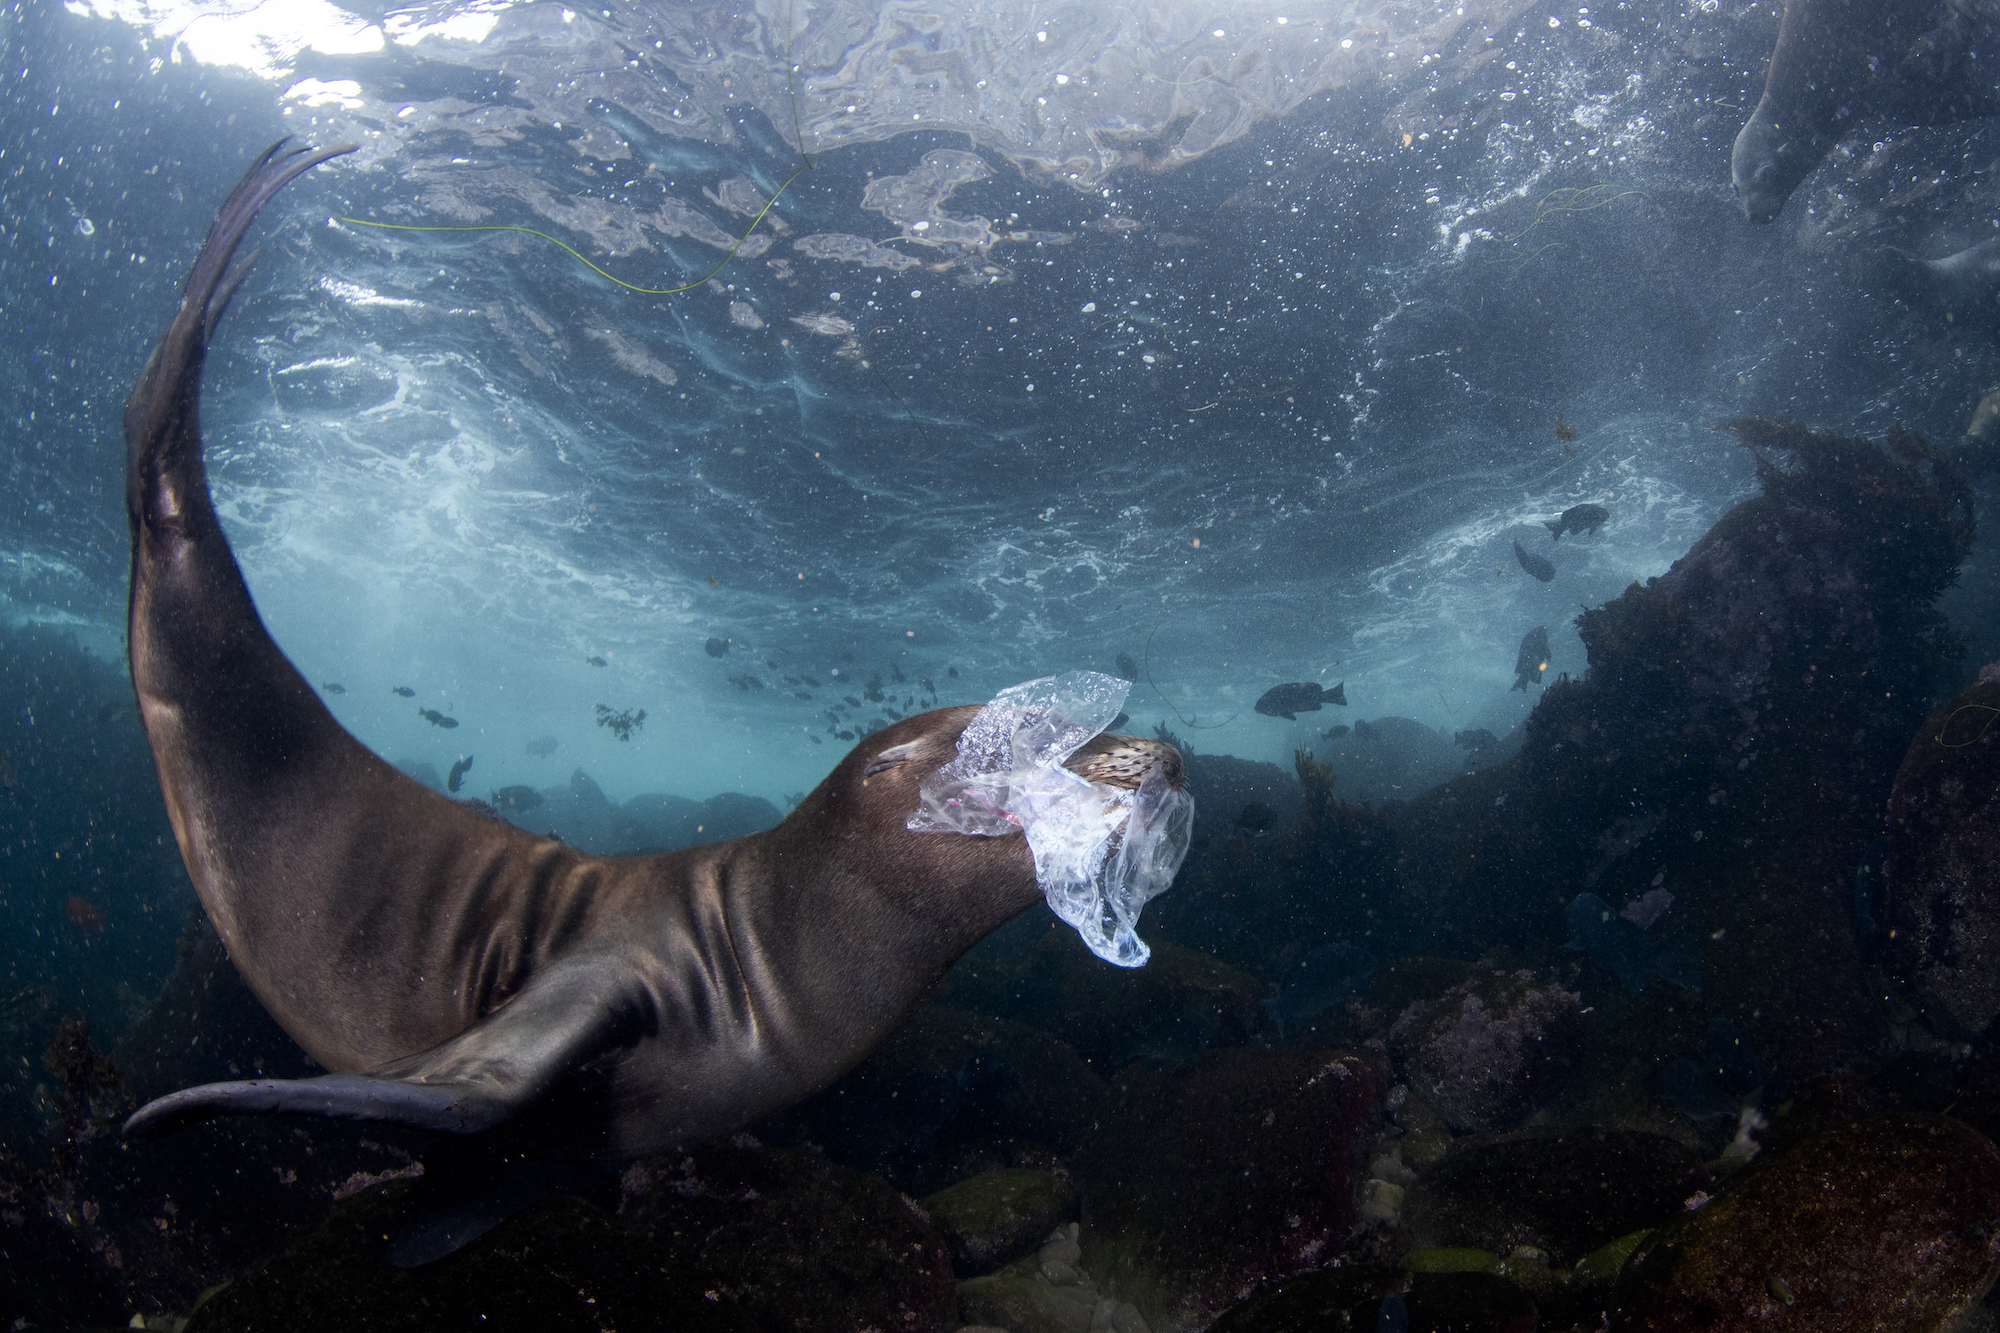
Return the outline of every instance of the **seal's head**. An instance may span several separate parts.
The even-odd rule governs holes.
[[[1065,768],[1090,782],[1137,791],[1153,773],[1158,773],[1174,791],[1185,787],[1185,772],[1182,755],[1177,747],[1160,740],[1124,735],[1100,734],[1085,743],[1063,763]]]
[[[1835,140],[1797,124],[1782,125],[1767,96],[1739,133],[1732,150],[1732,182],[1743,214],[1751,223],[1764,224],[1774,221],[1792,195],[1825,157]]]
[[[859,744],[769,837],[776,855],[811,846],[822,860],[832,854],[847,862],[845,873],[933,921],[955,921],[974,941],[1042,897],[1028,840],[1015,831],[998,837],[916,832],[907,826],[920,801],[919,785],[957,758],[960,737],[982,710],[977,706],[961,706],[917,714],[871,735]],[[1063,768],[1093,783],[1135,791],[1154,773],[1175,791],[1183,787],[1186,776],[1179,749],[1155,739],[1105,734],[1090,738],[1064,761]],[[958,910],[940,913],[939,897],[947,894]]]

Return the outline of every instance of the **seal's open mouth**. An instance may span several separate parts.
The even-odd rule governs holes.
[[[1124,735],[1100,734],[1087,741],[1062,762],[1064,768],[1089,782],[1137,791],[1149,776],[1157,773],[1170,789],[1181,792],[1185,786],[1185,771],[1182,754],[1177,747],[1159,740]]]

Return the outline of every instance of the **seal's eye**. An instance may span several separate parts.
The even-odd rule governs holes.
[[[913,756],[920,746],[920,742],[912,741],[889,748],[877,754],[864,768],[864,777],[871,777],[883,771],[897,767]]]

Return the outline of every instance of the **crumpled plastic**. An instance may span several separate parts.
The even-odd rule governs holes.
[[[1151,956],[1135,929],[1143,905],[1169,887],[1187,852],[1193,819],[1193,799],[1154,772],[1136,791],[1090,782],[1062,767],[1063,761],[1110,724],[1122,707],[1130,682],[1097,672],[1076,671],[1022,683],[1001,692],[978,713],[959,738],[957,758],[920,783],[920,805],[906,823],[909,830],[995,836],[1022,830],[1033,854],[1039,886],[1055,914],[1074,928],[1093,953],[1118,966],[1139,967]]]

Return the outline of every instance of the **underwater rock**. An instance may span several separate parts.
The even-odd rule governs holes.
[[[1136,1308],[1101,1289],[1081,1266],[1077,1224],[1073,1223],[1050,1234],[1035,1255],[995,1274],[971,1279],[958,1285],[959,1315],[977,1325],[1017,1333],[1149,1333],[1149,1326]]]
[[[945,1325],[955,1300],[950,1245],[890,1184],[799,1153],[762,1147],[740,1134],[732,1143],[711,1145],[688,1155],[649,1159],[626,1171],[621,1218],[650,1230],[654,1246],[704,1273],[708,1286],[749,1315],[760,1330],[851,1330],[871,1327],[928,1333]],[[671,1320],[634,1321],[631,1327],[673,1326]]]
[[[1897,973],[1927,1005],[1941,1011],[1949,1027],[1973,1036],[1986,1030],[2000,1011],[2000,806],[2000,684],[1983,683],[1966,690],[1932,714],[1920,728],[1898,771],[1888,809],[1887,918],[1893,932],[1888,948]]]
[[[1288,982],[1300,961],[1317,948],[1344,942],[1375,951],[1376,939],[1366,937],[1379,922],[1377,906],[1394,904],[1396,837],[1380,816],[1361,804],[1335,799],[1314,763],[1310,796],[1299,779],[1296,766],[1269,802],[1274,819],[1266,833],[1252,838],[1210,821],[1211,804],[1201,803],[1191,850],[1173,889],[1147,907],[1158,939],[1193,949],[1257,977],[1263,984],[1260,1000]],[[1321,1027],[1323,1017],[1306,1017],[1296,1036],[1318,1026],[1328,1034],[1321,1042],[1349,1039],[1336,1025]],[[1211,757],[1197,755],[1189,770],[1199,774]],[[1242,765],[1277,775],[1276,765]],[[1207,802],[1198,787],[1196,801]]]
[[[955,1271],[963,1277],[982,1275],[1017,1259],[1060,1224],[1072,1219],[1078,1202],[1076,1187],[1063,1175],[1023,1168],[1005,1168],[976,1175],[921,1199],[921,1206],[952,1246]]]
[[[1195,754],[1186,758],[1187,789],[1195,800],[1199,813],[1194,836],[1200,841],[1208,830],[1235,826],[1243,811],[1254,803],[1268,807],[1276,823],[1291,823],[1304,812],[1297,782],[1292,774],[1273,763],[1244,760],[1230,755]]]
[[[804,1142],[840,1165],[884,1177],[914,1195],[925,1195],[987,1167],[1021,1165],[1071,1152],[1103,1107],[1109,1087],[1073,1050],[1049,1035],[1024,1024],[933,1004],[925,1006],[865,1061],[824,1090],[758,1127],[757,1133],[773,1142]]]
[[[1434,1000],[1414,1002],[1398,1017],[1388,1033],[1389,1050],[1409,1083],[1425,1090],[1425,1100],[1458,1132],[1490,1132],[1514,1127],[1559,1091],[1573,1061],[1582,1052],[1584,1028],[1580,998],[1554,981],[1537,985],[1530,970],[1509,973],[1481,970]]]
[[[1265,1287],[1224,1313],[1209,1329],[1209,1333],[1322,1333],[1326,1330],[1350,1329],[1365,1333],[1391,1329],[1441,1333],[1534,1333],[1539,1321],[1534,1299],[1507,1280],[1487,1273],[1449,1272],[1405,1273],[1385,1268],[1343,1267],[1304,1275]]]
[[[1737,1119],[1745,1104],[1770,1103],[1780,1100],[1784,1090],[1764,1073],[1760,1059],[1746,1036],[1728,1019],[1717,1014],[1707,1025],[1701,1061],[1680,1056],[1660,1070],[1665,1097],[1684,1115],[1695,1121]]]
[[[400,1180],[347,1198],[322,1224],[253,1266],[195,1308],[185,1333],[260,1333],[289,1328],[359,1333],[363,1330],[406,1330],[411,1333],[456,1326],[502,1330],[670,1327],[703,1333],[726,1333],[788,1325],[757,1320],[772,1311],[733,1289],[722,1293],[715,1278],[688,1262],[681,1244],[663,1244],[647,1231],[571,1195],[552,1197],[531,1206],[448,1260],[413,1269],[394,1269],[385,1262],[386,1236],[399,1226],[412,1183]]]
[[[1880,443],[1813,432],[1793,423],[1739,421],[1728,424],[1755,456],[1763,493],[1732,509],[1666,573],[1579,617],[1589,675],[1550,685],[1527,723],[1518,755],[1392,813],[1401,848],[1398,913],[1424,921],[1456,952],[1475,957],[1498,946],[1524,951],[1552,950],[1571,937],[1561,912],[1585,889],[1616,907],[1660,888],[1675,895],[1669,924],[1701,945],[1703,1000],[1740,1024],[1770,1072],[1792,1085],[1872,1053],[1890,1034],[1880,995],[1865,977],[1867,939],[1855,911],[1855,868],[1879,861],[1882,812],[1912,734],[1958,674],[1959,644],[1934,601],[1955,577],[1973,539],[1973,491],[1950,460],[1902,431]],[[1624,1003],[1623,987],[1591,969],[1578,982],[1588,1003]],[[1654,1053],[1655,1059],[1687,1054],[1682,1036]]]
[[[1702,960],[1699,945],[1684,936],[1660,943],[1654,942],[1630,912],[1615,913],[1607,902],[1593,894],[1581,893],[1565,908],[1565,920],[1573,934],[1565,948],[1585,951],[1595,963],[1616,975],[1629,993],[1637,995],[1650,975],[1694,991],[1701,990]]]
[[[517,799],[506,813],[509,822],[532,833],[560,836],[565,842],[584,851],[603,855],[676,849],[743,836],[775,826],[783,816],[767,798],[726,792],[699,802],[684,797],[651,793],[637,795],[620,804],[612,802],[588,774],[577,768],[566,786],[542,789],[533,802]]]
[[[1331,764],[1339,797],[1348,801],[1408,800],[1423,791],[1460,774],[1464,768],[1463,757],[1446,735],[1408,717],[1387,716],[1356,721],[1352,733],[1314,745],[1314,760]]]
[[[1267,990],[1261,982],[1203,953],[1163,942],[1156,943],[1148,965],[1135,969],[1109,969],[1085,948],[1074,932],[1056,923],[1019,955],[996,958],[991,950],[976,949],[948,973],[950,989],[944,1003],[1025,1023],[1062,1040],[1105,1076],[1135,1057],[1185,1059],[1211,1047],[1245,1044],[1264,1032],[1269,1020],[1261,1003]]]
[[[1526,1246],[1545,1253],[1549,1265],[1567,1267],[1599,1247],[1634,1230],[1671,1221],[1684,1212],[1686,1199],[1709,1184],[1709,1171],[1698,1156],[1670,1138],[1637,1130],[1595,1127],[1455,1146],[1450,1156],[1421,1173],[1406,1195],[1402,1234],[1414,1246],[1476,1246],[1504,1255]]]
[[[1279,993],[1263,1002],[1282,1038],[1287,1027],[1309,1019],[1366,988],[1377,961],[1372,954],[1351,942],[1341,941],[1311,949],[1286,971]]]
[[[1757,1162],[1717,1197],[1649,1237],[1634,1253],[1619,1278],[1610,1327],[1615,1333],[1741,1327],[1769,1322],[1824,1333],[1888,1329],[1955,1330],[1981,1301],[2000,1269],[2000,1149],[1965,1125],[1944,1116],[1887,1116],[1840,1126]]]
[[[1085,1257],[1101,1282],[1110,1278],[1153,1324],[1195,1326],[1263,1281],[1279,1279],[1329,1263],[1344,1252],[1357,1217],[1358,1196],[1388,1087],[1387,1067],[1374,1052],[1264,1048],[1211,1051],[1181,1069],[1130,1064],[1114,1086],[1114,1102],[1072,1164],[1083,1195]]]

